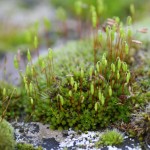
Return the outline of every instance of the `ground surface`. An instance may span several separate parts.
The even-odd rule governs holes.
[[[20,122],[22,123],[17,123],[13,122],[12,124],[15,129],[15,137],[17,142],[23,142],[32,144],[36,147],[37,146],[41,146],[46,150],[64,150],[62,149],[67,148],[70,150],[80,149],[82,150],[86,149],[87,150],[93,150],[97,149],[106,150],[141,150],[139,143],[134,139],[130,138],[129,137],[124,135],[124,143],[121,145],[117,147],[115,146],[110,146],[98,148],[95,147],[95,144],[98,140],[102,133],[102,131],[89,131],[86,133],[82,133],[78,134],[78,133],[70,129],[71,130],[59,131],[54,131],[50,129],[49,130],[49,125],[43,125],[40,123],[30,122],[32,123],[26,123]]]

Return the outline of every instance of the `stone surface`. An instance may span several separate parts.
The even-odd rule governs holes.
[[[30,143],[31,144],[36,147],[38,146],[42,146],[44,150],[63,150],[66,148],[69,150],[77,150],[75,149],[82,150],[96,150],[95,143],[100,139],[98,138],[102,135],[103,131],[87,131],[89,132],[79,134],[71,129],[63,131],[56,131],[58,130],[52,131],[54,130],[49,129],[49,125],[44,125],[40,123],[33,122],[29,123],[18,122],[12,122],[12,124],[15,129],[15,134],[16,142]],[[141,150],[139,143],[137,141],[126,136],[124,138],[124,143],[121,145],[117,147],[113,146],[108,146],[99,148],[99,149],[104,150]]]

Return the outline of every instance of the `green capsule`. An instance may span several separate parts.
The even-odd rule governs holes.
[[[85,77],[84,76],[84,72],[82,68],[80,74],[81,74],[81,78]]]
[[[69,96],[72,97],[72,91],[70,89],[69,94]]]
[[[82,94],[81,99],[81,103],[83,103],[85,99],[85,98]]]
[[[105,52],[102,57],[102,64],[105,66],[107,66],[107,62],[106,55]]]
[[[109,37],[110,27],[108,25],[106,28],[107,39]]]
[[[126,81],[128,84],[131,76],[130,72],[128,72],[126,77]]]
[[[132,17],[135,13],[135,9],[134,4],[131,4],[130,6],[130,10]]]
[[[70,79],[70,83],[73,88],[74,82],[74,78],[72,76]]]
[[[29,62],[31,61],[31,57],[30,50],[28,48],[27,54],[27,58]]]
[[[75,82],[74,87],[75,93],[77,90],[78,86],[77,82]]]
[[[117,29],[115,23],[112,28],[112,31],[115,33]]]
[[[128,38],[131,38],[132,36],[132,31],[129,27],[127,34]]]
[[[53,58],[53,51],[50,47],[48,50],[48,56],[50,60]]]
[[[75,2],[75,10],[77,15],[81,15],[82,11],[82,2],[83,1],[79,0]]]
[[[117,78],[119,81],[120,78],[120,74],[118,70],[117,72]]]
[[[115,80],[113,80],[111,81],[112,85],[113,86],[115,82]]]
[[[31,75],[34,76],[34,69],[35,68],[31,67]]]
[[[105,59],[104,64],[106,67],[107,65],[107,59]]]
[[[96,102],[95,105],[94,109],[95,107],[95,111],[97,111],[98,107],[98,102]]]
[[[115,35],[115,33],[112,29],[111,34],[111,40],[114,41]]]
[[[110,85],[109,87],[109,95],[111,98],[112,94],[112,89]]]
[[[3,88],[3,96],[6,96],[6,88]]]
[[[47,66],[46,65],[45,61],[42,61],[42,67],[43,69]]]
[[[120,21],[120,18],[119,17],[115,17],[115,21],[116,21],[118,25]]]
[[[27,79],[25,75],[23,78],[24,83],[27,83]]]
[[[113,62],[111,65],[111,68],[112,72],[115,72],[115,66]]]
[[[122,62],[122,67],[124,72],[126,72],[128,69],[127,64],[124,62]]]
[[[128,16],[127,19],[127,24],[129,27],[132,23],[132,19],[131,16]]]
[[[28,94],[29,94],[28,84],[26,82],[25,84],[25,88]]]
[[[129,47],[127,43],[125,41],[125,53],[128,54],[129,52]]]
[[[101,101],[102,107],[104,105],[105,101],[104,95],[102,93]]]
[[[59,98],[60,97],[61,106],[62,105],[64,104],[64,100],[62,96],[60,94]]]
[[[101,15],[103,13],[104,9],[104,5],[103,0],[97,0],[97,10],[99,15]]]
[[[97,16],[96,12],[93,12],[92,19],[92,23],[94,28],[96,28],[97,22]]]
[[[97,17],[96,10],[94,6],[91,6],[91,10],[92,18],[92,24],[94,28],[96,28],[97,22]]]
[[[120,37],[123,39],[125,39],[125,32],[123,28],[124,27],[120,28]]]
[[[34,38],[34,47],[37,48],[38,46],[38,39],[36,35]]]
[[[33,105],[33,98],[30,99],[31,105]]]

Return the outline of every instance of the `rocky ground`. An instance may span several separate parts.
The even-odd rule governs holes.
[[[42,146],[44,150],[62,150],[66,149],[71,150],[77,150],[75,149],[82,150],[94,150],[98,149],[105,150],[142,150],[138,141],[134,139],[127,137],[129,136],[124,135],[124,143],[121,145],[117,147],[115,146],[109,146],[98,148],[95,147],[95,143],[98,141],[100,136],[102,135],[103,131],[89,131],[85,133],[78,133],[70,129],[67,131],[68,130],[60,131],[56,130],[54,131],[50,129],[49,130],[49,125],[44,125],[40,123],[32,122],[28,123],[18,122],[13,122],[12,124],[15,129],[15,137],[17,142],[28,143],[32,144],[36,147],[38,146]]]

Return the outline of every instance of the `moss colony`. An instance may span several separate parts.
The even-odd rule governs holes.
[[[13,150],[15,146],[14,133],[13,127],[5,120],[2,120],[0,117],[0,149],[7,150]]]
[[[132,39],[132,34],[130,25],[131,21],[130,17],[127,18],[128,25],[126,29],[123,28],[118,18],[108,20],[109,24],[111,21],[111,26],[106,27],[106,34],[99,30],[98,34],[94,34],[93,43],[90,42],[87,44],[80,42],[82,46],[82,50],[76,49],[73,53],[66,50],[67,57],[64,57],[63,50],[53,57],[52,50],[50,49],[47,57],[43,59],[44,58],[39,57],[37,65],[33,65],[32,59],[29,50],[27,56],[29,63],[26,69],[26,75],[21,75],[22,77],[29,101],[27,109],[27,112],[34,121],[40,121],[51,124],[51,128],[56,129],[67,129],[70,127],[79,130],[88,130],[106,127],[111,123],[118,121],[128,122],[132,109],[135,104],[132,103],[132,98],[130,92],[132,84],[132,80],[130,71],[126,62],[125,62],[128,58],[128,54],[133,42],[137,42]],[[20,68],[16,57],[14,63],[16,68]],[[69,47],[69,49],[74,49],[79,46],[72,45],[75,47]],[[95,27],[95,19],[93,19],[93,27]],[[63,54],[64,58],[60,58]],[[94,8],[93,13],[94,15]]]
[[[123,134],[116,130],[106,130],[102,135],[100,138],[100,140],[95,144],[98,146],[103,146],[101,145],[105,146],[110,145],[112,146],[115,145],[119,145],[123,143],[123,138],[124,140],[123,135]]]

